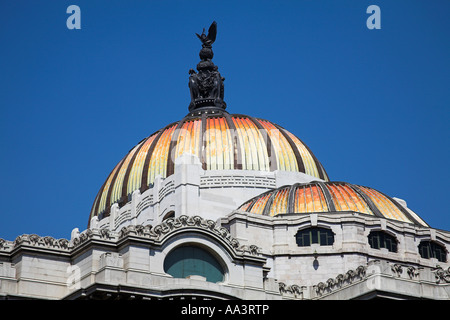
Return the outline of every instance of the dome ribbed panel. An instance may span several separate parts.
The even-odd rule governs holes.
[[[222,117],[218,118],[206,118],[207,123],[205,135],[204,139],[206,140],[205,150],[206,170],[227,170],[234,169],[234,158],[233,141],[225,118]]]
[[[294,153],[288,141],[283,135],[278,128],[268,121],[259,119],[259,123],[263,126],[269,136],[276,153],[277,165],[278,170],[289,171],[298,171],[298,167],[296,158]]]
[[[138,150],[140,145],[138,145],[133,148],[125,158],[124,162],[120,168],[118,173],[111,188],[112,188],[111,194],[108,205],[111,205],[120,200],[122,196],[122,188],[124,180],[125,175],[131,160],[133,157],[135,152]]]
[[[346,185],[340,184],[331,183],[327,185],[331,195],[337,211],[352,211],[364,213],[373,215],[373,213],[362,198],[352,189]]]
[[[155,138],[158,134],[154,134],[148,138],[144,141],[142,146],[140,150],[139,150],[133,163],[131,169],[127,184],[127,194],[129,194],[136,190],[138,190],[141,186],[142,174],[146,157],[150,147]]]
[[[109,201],[107,202],[108,193],[109,193],[112,181],[116,175],[116,173],[119,169],[120,168],[123,161],[123,158],[116,166],[110,174],[105,184],[101,195],[99,201],[99,205],[97,209],[96,210],[96,214],[102,213],[106,208],[110,206]]]
[[[181,131],[178,137],[176,147],[174,160],[180,156],[185,153],[192,154],[200,158],[201,135],[201,131],[202,127],[200,119],[190,121],[185,121],[180,129]]]
[[[306,174],[317,177],[320,177],[320,172],[319,172],[322,168],[317,165],[315,160],[313,156],[308,149],[303,143],[303,142],[290,132],[286,131],[286,132],[295,144],[302,158],[304,165]],[[322,170],[323,172],[323,176],[324,176],[323,180],[327,181],[329,180],[324,170]]]
[[[239,209],[243,211],[247,211],[253,202],[254,201],[249,201],[247,202],[240,207]]]
[[[274,196],[273,201],[272,201],[269,215],[272,216],[276,216],[274,215],[288,213],[288,200],[289,188],[283,188],[283,189],[276,191],[276,193]]]
[[[305,185],[297,187],[295,193],[294,208],[294,212],[300,213],[319,212],[324,212],[328,211],[328,208],[325,197],[321,189],[316,185]]]
[[[271,196],[271,193],[268,193],[263,195],[256,200],[251,207],[248,207],[250,212],[258,214],[263,214],[264,209],[267,203]]]
[[[238,138],[240,142],[242,159],[242,170],[254,170],[269,171],[270,169],[269,158],[264,140],[260,131],[254,123],[249,118],[241,117],[231,117],[236,128]]]
[[[384,217],[391,219],[398,220],[406,222],[412,222],[393,202],[384,195],[376,190],[371,188],[365,187],[360,186],[359,189],[365,193],[375,204]]]
[[[147,185],[153,184],[155,179],[159,174],[162,178],[166,178],[167,168],[167,161],[169,154],[169,148],[172,137],[176,127],[176,125],[172,125],[171,127],[165,129],[156,144],[151,157],[149,167]]]

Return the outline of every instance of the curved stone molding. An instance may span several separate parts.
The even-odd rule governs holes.
[[[227,229],[223,227],[217,226],[215,222],[211,220],[205,219],[199,216],[189,216],[183,215],[176,218],[170,218],[165,220],[160,224],[153,227],[149,225],[144,226],[140,225],[130,225],[122,228],[119,233],[119,240],[130,235],[147,238],[156,241],[161,242],[175,232],[185,228],[197,228],[211,232],[222,239],[238,253],[241,254],[248,254],[256,256],[260,255],[260,248],[255,245],[241,245],[237,239],[233,238]]]

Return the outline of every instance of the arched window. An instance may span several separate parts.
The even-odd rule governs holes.
[[[373,231],[369,234],[368,238],[368,241],[371,248],[378,249],[385,248],[389,250],[387,251],[393,252],[397,252],[397,241],[395,237],[385,232],[381,231]]]
[[[224,272],[223,268],[217,259],[212,256],[208,251],[196,246],[181,246],[171,251],[164,260],[164,271],[176,278],[185,278],[192,275],[198,275],[206,278],[207,281],[212,282],[221,282],[224,278]]]
[[[298,246],[309,246],[313,243],[317,243],[322,246],[333,245],[334,241],[334,233],[329,229],[317,227],[314,227],[302,230],[299,230],[296,235],[296,242]]]
[[[447,260],[445,247],[442,246],[435,242],[431,241],[423,241],[419,244],[418,249],[421,256],[421,257],[426,259],[435,258],[439,261],[444,262]]]

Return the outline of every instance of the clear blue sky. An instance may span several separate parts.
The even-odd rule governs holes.
[[[205,1],[47,0],[33,1],[1,0],[0,5],[0,238],[11,240],[24,233],[68,239],[73,228],[85,229],[94,198],[112,168],[138,142],[164,126],[185,116],[189,105],[188,70],[197,66],[200,43],[195,34],[215,20],[218,24],[218,34],[214,49],[214,61],[225,78],[225,99],[230,113],[239,113],[272,120],[301,138],[312,150],[325,167],[331,179],[373,187],[389,195],[405,199],[410,207],[433,227],[450,231],[449,205],[450,107],[450,1],[313,0],[307,1]],[[66,7],[76,3],[81,9],[81,30],[68,30]],[[366,8],[373,3],[381,8],[381,30],[368,30]]]

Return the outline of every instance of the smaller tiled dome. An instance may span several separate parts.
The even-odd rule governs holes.
[[[352,211],[372,215],[423,226],[428,226],[423,220],[410,210],[404,207],[392,198],[372,188],[352,184],[343,182],[324,182],[314,181],[310,183],[300,183],[289,186],[284,186],[264,193],[246,202],[238,208],[240,210],[263,215],[274,216],[282,214],[301,213],[314,213]]]

